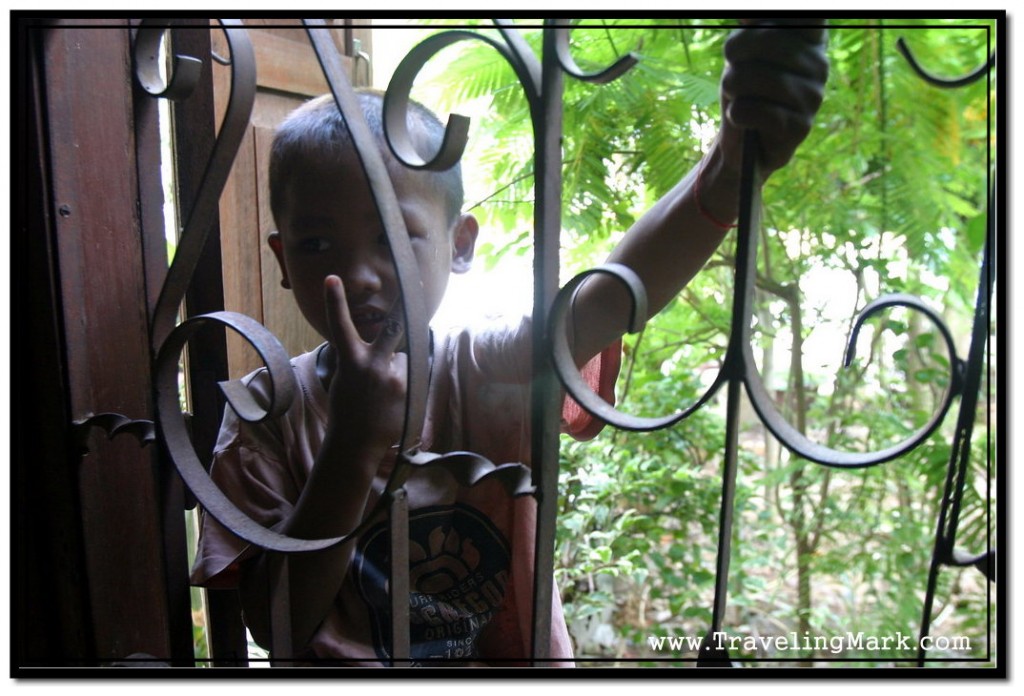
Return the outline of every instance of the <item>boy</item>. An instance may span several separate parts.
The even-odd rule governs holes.
[[[401,301],[392,259],[370,190],[333,101],[324,97],[300,108],[279,127],[270,159],[271,203],[278,230],[268,241],[303,314],[327,342],[293,361],[301,396],[281,420],[257,425],[240,422],[228,409],[216,449],[212,476],[238,506],[256,520],[296,538],[328,538],[348,534],[373,510],[393,467],[403,419],[406,368],[400,324]],[[727,40],[721,91],[724,118],[714,145],[698,166],[633,227],[608,261],[629,265],[646,285],[651,315],[661,310],[699,270],[736,219],[741,135],[747,127],[759,131],[761,175],[765,176],[786,163],[808,132],[822,98],[827,71],[822,29],[763,26],[744,27]],[[405,485],[410,503],[410,627],[413,659],[504,664],[529,657],[534,515],[533,499],[511,499],[492,481],[461,489],[443,471],[414,472]],[[497,463],[529,461],[530,321],[494,330],[462,331],[434,341],[427,411],[421,449],[437,453],[468,449]],[[385,664],[390,640],[385,519],[377,521],[354,541],[320,553],[294,555],[290,567],[293,642],[299,655],[351,664]],[[379,95],[362,93],[360,103],[387,163],[423,282],[423,300],[430,317],[438,308],[450,273],[465,272],[471,262],[479,227],[473,217],[463,213],[459,169],[436,173],[407,170],[394,160],[382,139]],[[206,518],[192,580],[212,586],[239,585],[247,624],[259,643],[269,644],[265,558]],[[573,305],[573,350],[580,365],[601,353],[624,332],[628,299],[615,284],[596,277],[581,288]],[[411,129],[426,151],[435,151],[444,129],[427,110],[413,107]],[[571,660],[571,649],[556,592],[552,603],[552,657]],[[268,397],[265,372],[245,378],[251,391]],[[601,385],[614,381],[615,360],[601,363]]]

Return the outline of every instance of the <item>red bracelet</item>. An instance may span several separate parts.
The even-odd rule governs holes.
[[[704,218],[719,228],[724,230],[728,230],[737,227],[737,225],[725,223],[718,219],[705,209],[701,201],[701,186],[705,162],[706,161],[702,160],[698,169],[695,185],[695,200],[698,211]]]

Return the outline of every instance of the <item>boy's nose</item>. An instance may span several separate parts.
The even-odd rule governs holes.
[[[345,285],[346,293],[353,299],[364,297],[379,292],[382,286],[382,271],[376,262],[371,260],[363,260],[351,259],[340,275]]]

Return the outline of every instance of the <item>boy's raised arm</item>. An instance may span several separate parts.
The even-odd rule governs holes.
[[[764,178],[787,163],[808,133],[822,100],[828,71],[823,20],[788,20],[784,23],[749,25],[733,33],[725,43],[726,64],[721,82],[722,119],[717,137],[703,160],[631,228],[607,261],[626,265],[639,275],[647,290],[649,319],[667,305],[699,271],[724,238],[737,216],[742,134],[747,128],[758,132],[760,172]],[[625,332],[630,302],[626,291],[614,280],[596,275],[581,286],[573,305],[573,350],[580,365]]]
[[[401,331],[391,324],[369,345],[361,340],[349,313],[344,286],[336,275],[325,278],[324,291],[333,362],[337,363],[329,392],[331,413],[325,437],[312,472],[290,517],[278,530],[293,537],[309,539],[340,537],[353,531],[367,514],[371,487],[382,458],[401,434],[405,400],[406,355],[396,351],[401,340]],[[290,562],[290,620],[293,650],[301,652],[327,615],[353,559],[354,540],[319,552],[292,555]],[[243,579],[241,596],[249,628],[259,643],[269,646],[271,629],[268,603],[268,571],[265,554],[250,562]]]

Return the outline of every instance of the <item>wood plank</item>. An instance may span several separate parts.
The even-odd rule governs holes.
[[[15,220],[12,242],[11,269],[32,269],[23,275],[24,282],[13,283],[10,308],[19,340],[12,342],[12,364],[21,376],[13,381],[12,403],[20,406],[13,412],[12,460],[14,486],[11,495],[16,534],[12,534],[12,603],[21,610],[12,612],[13,677],[17,667],[59,666],[88,663],[94,656],[76,467],[68,466],[68,453],[74,451],[74,431],[61,415],[69,413],[64,365],[66,361],[60,321],[55,225],[58,214],[50,195],[42,61],[45,30],[34,22],[23,20],[18,25],[16,51],[25,61],[18,63],[18,93],[11,104],[18,130],[11,145],[20,166],[11,179],[15,189],[11,199]]]
[[[221,228],[221,255],[225,309],[245,314],[263,323],[263,310],[261,283],[260,234],[257,207],[256,179],[254,175],[255,161],[255,130],[250,126],[235,161],[220,202]],[[227,342],[229,377],[235,380],[264,365],[248,342],[234,332],[228,331]]]
[[[257,62],[257,79],[259,87],[301,95],[318,95],[329,91],[329,87],[304,30],[284,30],[294,34],[296,38],[286,38],[264,30],[252,29],[250,31]],[[351,75],[352,59],[344,55],[342,59],[347,73]]]
[[[304,29],[300,27],[293,29],[269,29],[252,26],[253,20],[246,20],[249,27],[249,37],[252,44],[257,66],[257,86],[261,89],[271,90],[306,97],[327,93],[329,87]],[[212,35],[214,50],[223,56],[228,53],[226,41],[221,31],[213,30]],[[351,76],[352,59],[343,55],[342,59],[347,71]],[[335,43],[339,45],[337,37]]]
[[[57,239],[72,421],[103,412],[121,413],[132,419],[151,419],[147,301],[147,289],[143,271],[142,229],[136,211],[137,197],[131,87],[127,69],[131,64],[128,29],[106,28],[56,28],[46,42],[47,99],[54,205],[57,210]],[[81,462],[79,478],[93,634],[98,657],[112,659],[138,652],[167,657],[171,654],[159,506],[154,471],[153,448],[142,449],[133,439],[123,437],[99,448]]]

